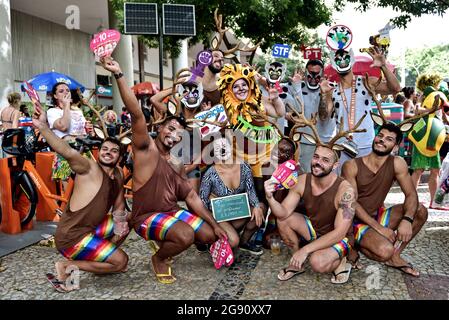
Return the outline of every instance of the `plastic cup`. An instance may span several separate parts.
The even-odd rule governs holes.
[[[112,213],[113,219],[113,229],[115,235],[117,235],[121,236],[127,233],[129,229],[128,228],[128,221],[127,223],[128,214],[126,211],[122,210],[117,210]]]
[[[280,236],[276,235],[275,235],[270,238],[270,244],[271,252],[275,255],[279,255],[281,252],[281,241]]]

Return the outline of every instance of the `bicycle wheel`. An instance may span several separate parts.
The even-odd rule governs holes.
[[[20,171],[22,172],[13,173],[12,186],[12,197],[13,209],[19,212],[21,224],[21,226],[24,226],[30,222],[33,218],[36,212],[36,208],[38,199],[37,191],[34,184],[29,176],[27,172]]]
[[[125,205],[126,209],[130,212],[132,211],[133,198],[132,189],[132,176],[130,173],[125,179],[124,183]]]

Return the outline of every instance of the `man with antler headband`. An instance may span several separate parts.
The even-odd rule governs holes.
[[[423,205],[418,203],[417,192],[408,173],[408,166],[403,158],[391,155],[392,151],[398,149],[403,137],[403,133],[411,129],[414,125],[413,121],[425,116],[419,115],[404,121],[397,125],[387,120],[383,114],[380,103],[373,94],[373,98],[378,107],[379,115],[372,113],[373,121],[380,126],[379,130],[372,143],[372,152],[366,156],[347,161],[342,167],[342,176],[357,189],[358,199],[355,205],[356,218],[354,220],[354,238],[355,248],[359,249],[369,258],[376,261],[385,262],[387,266],[392,267],[412,276],[419,276],[419,272],[409,263],[400,256],[403,250],[416,235],[427,220],[427,210]],[[398,182],[405,196],[404,203],[388,208],[384,208],[384,201],[394,181]],[[359,256],[355,250],[351,254],[350,258],[356,267]],[[428,112],[434,112],[439,102],[435,101],[434,108]],[[370,92],[374,93],[371,86],[367,86]]]
[[[327,142],[335,135],[336,123],[335,117],[331,117],[327,112],[327,107],[325,101],[321,97],[320,90],[320,86],[324,79],[323,74],[324,65],[322,61],[312,59],[307,62],[304,75],[297,71],[291,79],[292,84],[289,88],[295,97],[295,106],[297,110],[303,113],[305,117],[310,118],[313,114],[318,113],[319,117],[317,121],[317,128],[321,141]],[[300,162],[301,166],[305,172],[310,172],[310,164],[315,146],[302,137],[300,143]],[[297,131],[311,134],[310,128],[304,126]],[[287,119],[291,120],[291,112],[287,114]],[[291,137],[297,132],[290,132]],[[303,110],[298,109],[303,108]]]
[[[170,258],[189,248],[194,241],[211,244],[219,238],[224,238],[227,234],[216,222],[209,211],[204,207],[198,195],[192,188],[185,176],[181,175],[178,168],[171,162],[170,150],[179,140],[179,134],[185,126],[185,121],[180,117],[173,116],[166,118],[159,128],[156,140],[152,139],[148,134],[147,127],[143,113],[135,96],[124,79],[119,64],[108,57],[101,60],[103,67],[114,74],[117,81],[121,96],[131,115],[132,131],[132,146],[134,158],[133,185],[133,203],[132,214],[130,223],[138,234],[146,240],[155,240],[159,242],[159,250],[151,257],[151,264],[157,280],[164,284],[170,284],[176,281],[171,269]],[[176,202],[183,200],[186,202],[188,207],[196,214],[180,208]]]
[[[362,76],[356,76],[353,74],[352,67],[355,61],[353,50],[348,51],[340,49],[335,52],[331,51],[332,56],[331,61],[334,68],[340,76],[340,80],[336,88],[333,88],[328,81],[325,81],[321,87],[322,96],[326,99],[329,114],[336,113],[338,120],[343,118],[345,129],[352,128],[361,116],[366,112],[370,112],[372,107],[372,102]],[[400,84],[395,76],[386,66],[386,58],[377,47],[371,47],[367,51],[373,59],[372,67],[380,68],[385,77],[386,81],[382,82],[374,77],[369,77],[368,82],[375,85],[375,94],[380,94],[384,95],[395,94],[401,90]],[[347,150],[351,150],[352,157],[356,156],[360,157],[368,154],[371,150],[371,142],[374,137],[374,125],[371,119],[366,118],[360,127],[367,129],[366,133],[355,136],[347,142],[343,142]],[[350,157],[344,152],[340,161],[340,168]]]
[[[316,116],[308,121],[301,113],[298,118],[293,118],[303,125],[309,126],[312,130],[313,136],[306,133],[303,134],[311,143],[317,144],[311,162],[311,172],[299,176],[298,182],[289,192],[287,196],[281,203],[277,202],[273,196],[277,182],[271,180],[265,181],[265,191],[272,213],[276,216],[279,230],[284,241],[294,252],[288,267],[281,270],[278,276],[278,280],[285,281],[304,272],[304,263],[308,257],[313,270],[320,273],[333,272],[331,282],[340,284],[348,281],[352,265],[346,262],[346,257],[351,248],[346,235],[351,226],[354,213],[353,206],[357,197],[356,192],[348,182],[336,175],[333,171],[338,165],[339,153],[344,148],[336,143],[339,138],[344,137],[353,132],[363,132],[357,129],[364,117],[350,131],[342,131],[341,125],[339,133],[326,144],[321,143],[316,127]],[[304,198],[305,214],[301,214],[295,211],[300,199]],[[299,248],[300,238],[304,239],[307,243],[304,247]]]

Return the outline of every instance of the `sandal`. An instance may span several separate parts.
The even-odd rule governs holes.
[[[299,275],[305,272],[305,270],[297,270],[285,268],[283,268],[279,274],[278,273],[277,278],[281,281],[286,281],[292,278],[297,275]]]
[[[348,259],[347,261],[350,263],[351,263],[353,269],[356,270],[361,270],[363,269],[363,265],[359,263],[360,258],[360,254],[357,253],[357,256],[355,260],[353,261],[352,261]]]
[[[46,275],[47,279],[50,283],[52,286],[57,292],[64,293],[68,292],[68,290],[64,287],[65,283],[64,282],[57,279],[56,276],[51,273],[47,273]]]
[[[406,264],[408,265],[396,266],[394,266],[386,264],[384,264],[388,267],[393,268],[399,270],[404,273],[411,276],[415,277],[419,277],[419,271],[416,270],[411,263]],[[410,269],[418,272],[418,275],[416,275],[410,272],[407,272],[406,269]]]
[[[344,284],[347,282],[348,282],[352,267],[352,264],[350,263],[346,263],[345,265],[345,269],[337,273],[336,274],[334,270],[332,273],[331,282],[334,284]],[[339,275],[345,275],[339,279],[341,280],[336,280]]]
[[[177,280],[175,276],[173,275],[172,274],[172,270],[170,265],[168,265],[168,273],[157,273],[153,263],[152,260],[150,264],[151,264],[152,268],[157,280],[161,283],[164,284],[171,284],[175,282]]]

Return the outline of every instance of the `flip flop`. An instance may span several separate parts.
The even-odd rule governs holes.
[[[297,275],[299,275],[305,272],[305,270],[298,270],[283,268],[279,274],[278,273],[277,278],[281,281],[286,281],[292,278]],[[280,273],[283,272],[282,274]],[[290,275],[287,275],[288,274]]]
[[[384,264],[388,267],[399,270],[404,273],[411,276],[415,277],[419,277],[419,271],[415,269],[411,263],[408,263],[410,264],[399,266],[394,266],[386,264]],[[417,271],[418,271],[418,275],[417,276],[409,272],[405,271],[407,269],[411,269]]]
[[[163,284],[172,284],[177,280],[175,276],[173,275],[172,274],[172,270],[170,265],[168,265],[168,273],[157,273],[154,266],[152,260],[150,263],[153,271],[158,281]],[[169,278],[171,279],[166,279]]]
[[[331,282],[334,284],[344,284],[347,282],[348,282],[352,267],[352,264],[350,263],[346,263],[345,265],[345,269],[337,273],[336,274],[334,270],[332,273]],[[342,280],[337,280],[337,277],[342,274],[345,276],[340,279]]]
[[[47,279],[55,290],[58,292],[63,293],[67,293],[68,291],[63,287],[64,283],[56,278],[56,276],[51,273],[47,273],[46,275]]]

